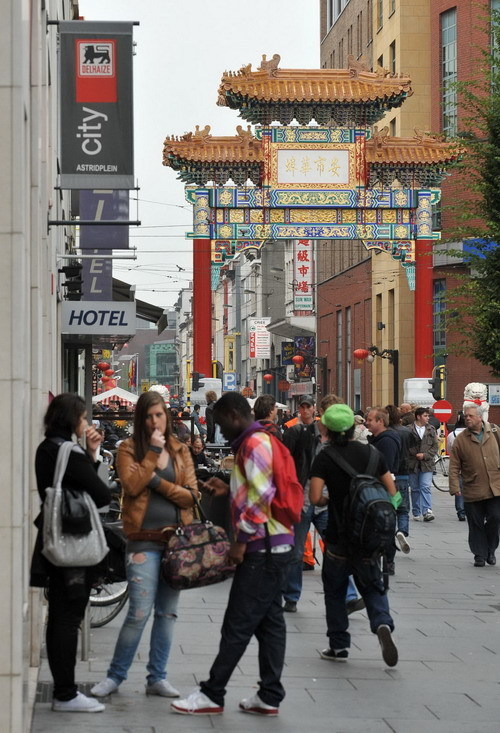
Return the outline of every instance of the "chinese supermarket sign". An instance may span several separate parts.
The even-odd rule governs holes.
[[[296,240],[294,250],[294,310],[307,311],[312,311],[314,307],[313,298],[313,241],[306,239],[305,240]]]
[[[271,318],[267,317],[265,318],[253,318],[248,320],[249,340],[249,359],[269,359],[271,355],[271,335],[266,326],[270,323]]]

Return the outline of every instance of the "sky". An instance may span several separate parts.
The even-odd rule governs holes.
[[[173,306],[180,288],[187,287],[192,278],[192,246],[184,234],[192,229],[192,211],[184,197],[184,187],[173,170],[162,165],[163,142],[167,135],[181,134],[209,124],[213,136],[236,134],[236,126],[242,122],[237,111],[215,105],[222,72],[236,69],[251,62],[255,71],[264,53],[270,58],[277,52],[281,55],[280,68],[319,68],[319,0],[199,0],[79,0],[80,15],[87,20],[139,21],[140,25],[134,27],[134,40],[137,44],[134,60],[134,118],[135,174],[141,191],[131,191],[131,199],[130,218],[141,220],[142,227],[130,229],[130,245],[138,248],[136,261],[118,260],[113,263],[113,276],[136,285],[136,298],[164,307]]]

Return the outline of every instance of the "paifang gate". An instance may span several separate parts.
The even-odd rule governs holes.
[[[412,92],[410,78],[380,69],[374,72],[350,56],[348,69],[280,70],[278,54],[270,62],[264,58],[256,72],[248,65],[235,72],[224,72],[219,89],[218,104],[239,110],[240,116],[249,123],[246,130],[238,124],[235,136],[213,137],[209,126],[178,137],[166,137],[163,163],[179,172],[179,178],[187,184],[186,197],[193,206],[193,231],[187,235],[194,240],[193,316],[194,320],[194,363],[196,371],[211,374],[211,288],[217,285],[220,267],[243,250],[272,246],[272,241],[297,239],[360,240],[367,249],[381,250],[402,263],[415,297],[415,310],[420,315],[415,333],[415,376],[425,377],[432,354],[432,271],[428,259],[439,233],[432,230],[432,206],[440,200],[439,186],[449,164],[460,156],[460,147],[418,130],[413,138],[390,137],[387,126],[380,130],[373,126],[390,110],[401,105]]]

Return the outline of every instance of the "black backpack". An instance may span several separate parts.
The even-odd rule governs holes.
[[[373,475],[376,469],[378,458],[376,449],[370,445],[370,457],[365,474],[358,474],[346,460],[331,445],[324,448],[332,460],[351,477],[349,492],[344,505],[344,529],[348,542],[350,554],[365,557],[383,554],[394,544],[394,538],[396,530],[396,512],[390,500],[390,496],[382,483]]]

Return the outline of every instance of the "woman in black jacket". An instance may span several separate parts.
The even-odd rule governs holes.
[[[46,646],[49,665],[54,681],[52,710],[60,712],[101,712],[105,707],[96,700],[78,692],[75,682],[75,672],[78,632],[89,598],[91,586],[95,578],[95,568],[66,568],[53,566],[43,555],[42,518],[41,513],[35,522],[39,530],[31,567],[31,586],[48,588],[48,616],[46,634]],[[63,442],[72,440],[74,433],[79,440],[85,436],[86,450],[78,447],[71,451],[66,471],[61,486],[87,492],[98,508],[110,504],[110,491],[97,475],[99,446],[102,438],[94,427],[88,425],[85,403],[81,397],[71,394],[59,394],[51,402],[44,418],[45,430],[45,439],[38,447],[35,460],[35,470],[40,501],[44,502],[46,489],[52,486],[59,447]]]

